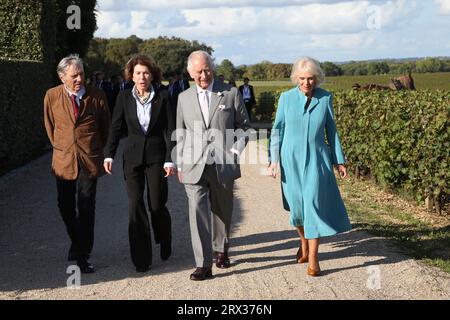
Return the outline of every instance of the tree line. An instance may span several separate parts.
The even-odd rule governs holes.
[[[84,58],[86,66],[86,73],[91,74],[96,71],[102,71],[108,76],[122,73],[124,66],[131,57],[139,53],[151,56],[157,63],[162,71],[163,78],[168,79],[178,73],[186,72],[187,62],[187,58],[192,51],[199,50],[204,50],[212,55],[213,49],[209,46],[196,40],[192,41],[185,40],[177,37],[161,37],[144,40],[134,35],[127,38],[113,38],[109,39],[97,38],[93,38],[90,42],[89,48]]]
[[[169,79],[177,73],[186,73],[186,61],[189,54],[195,50],[204,50],[211,54],[215,51],[206,44],[195,41],[190,41],[176,37],[158,37],[145,40],[133,35],[127,38],[113,38],[109,39],[93,38],[90,42],[85,58],[87,73],[91,74],[98,70],[104,71],[106,75],[110,76],[121,73],[127,61],[134,55],[139,53],[151,55],[161,68],[164,79]],[[357,62],[353,61],[339,64],[327,61],[320,64],[327,76],[358,75],[403,74],[410,72],[424,73],[437,72],[450,72],[450,60],[444,60],[436,58],[427,58],[419,60],[404,62],[376,61]],[[274,63],[266,61],[251,65],[243,65],[235,66],[229,59],[225,59],[217,65],[216,75],[222,74],[225,79],[239,80],[247,77],[253,80],[281,80],[289,78],[292,64],[284,63]]]

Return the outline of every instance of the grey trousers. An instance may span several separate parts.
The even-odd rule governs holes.
[[[229,242],[229,236],[233,207],[233,190],[234,180],[225,184],[220,184],[217,179],[217,174],[215,165],[207,165],[198,183],[194,184],[185,184],[186,191],[189,203],[189,215],[192,245],[195,258],[196,267],[211,267],[213,262],[213,251],[224,252],[228,252]]]

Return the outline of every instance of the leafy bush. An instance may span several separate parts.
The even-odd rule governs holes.
[[[0,89],[0,175],[10,169],[26,162],[38,154],[42,153],[47,140],[43,124],[43,98],[46,90],[51,84],[55,46],[54,8],[51,0],[41,1],[18,1],[0,0],[0,11],[11,13],[7,15],[0,15],[0,23],[2,27],[0,34]]]
[[[412,91],[401,91],[380,91],[362,92],[348,91],[335,93],[335,106],[337,122],[345,152],[351,166],[356,170],[361,170],[369,171],[371,176],[385,186],[395,189],[404,191],[421,201],[431,194],[434,199],[438,202],[450,193],[450,92],[437,90]]]

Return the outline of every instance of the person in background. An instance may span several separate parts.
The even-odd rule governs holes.
[[[255,106],[256,102],[253,87],[252,85],[249,85],[249,78],[245,77],[244,80],[244,84],[239,87],[239,90],[244,100],[245,106],[247,110],[247,112],[249,116],[250,121],[251,121],[252,113],[252,108]]]

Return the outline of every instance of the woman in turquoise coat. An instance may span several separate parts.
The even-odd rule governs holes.
[[[297,87],[283,93],[280,97],[275,120],[271,134],[270,150],[271,158],[271,163],[268,170],[270,175],[276,177],[279,163],[281,170],[281,179],[284,208],[290,212],[290,224],[298,229],[301,245],[296,255],[298,264],[308,262],[307,275],[316,276],[320,274],[318,258],[319,238],[333,235],[350,230],[351,226],[346,210],[339,191],[332,166],[336,166],[342,179],[346,177],[345,159],[333,116],[332,94],[318,87],[324,81],[324,75],[317,60],[309,58],[302,58],[295,63],[292,70],[291,79]]]

